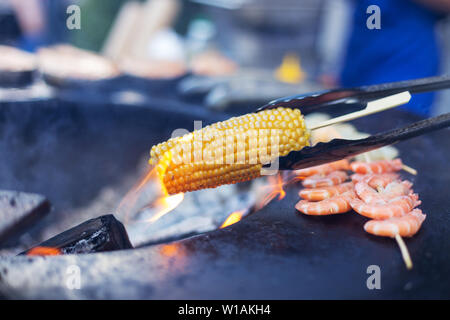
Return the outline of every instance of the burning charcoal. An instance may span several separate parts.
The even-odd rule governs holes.
[[[56,252],[63,254],[79,254],[99,252],[133,248],[129,240],[128,235],[123,225],[111,214],[92,219],[87,221],[52,238],[43,242],[37,246],[26,251],[20,254],[35,255],[42,255],[38,252],[44,252],[43,256],[46,252],[52,249]]]
[[[47,247],[43,247],[37,246],[39,247],[34,247],[26,252],[26,255],[31,256],[42,256],[57,255],[61,255],[62,253],[62,251],[58,248]]]
[[[0,242],[3,246],[6,240],[9,240],[23,232],[28,227],[48,213],[50,210],[50,204],[46,198],[42,195],[11,191],[0,191]]]

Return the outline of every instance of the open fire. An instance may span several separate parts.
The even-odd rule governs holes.
[[[164,170],[164,166],[155,166],[143,177],[139,183],[128,192],[118,206],[117,211],[120,215],[125,217],[125,224],[134,219],[133,223],[137,223],[150,225],[156,222],[169,213],[173,211],[183,203],[185,198],[185,193],[180,193],[173,195],[168,195],[166,190],[159,177],[158,171]],[[271,202],[275,197],[281,200],[285,197],[286,193],[283,188],[287,183],[291,182],[287,176],[285,181],[281,174],[259,179],[261,181],[252,189],[256,199],[244,207],[233,211],[217,228],[224,228],[236,223],[243,219],[244,217],[261,209]],[[218,189],[211,189],[206,192],[221,192],[221,187]],[[201,195],[206,191],[195,191]],[[235,197],[237,195],[233,194],[231,196]],[[230,186],[225,187],[230,189]]]
[[[225,228],[238,222],[242,219],[245,213],[244,209],[240,211],[236,211],[230,214],[228,217],[220,227],[221,229],[224,228]]]

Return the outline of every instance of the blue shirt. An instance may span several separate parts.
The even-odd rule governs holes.
[[[342,86],[350,87],[419,78],[439,75],[439,51],[437,37],[435,31],[435,25],[440,16],[417,3],[412,0],[356,0],[352,31],[350,37],[341,78]],[[429,116],[435,93],[414,94],[411,101],[406,107],[417,114]],[[368,29],[366,25],[367,20],[371,14],[365,12],[370,5],[379,5],[381,13],[381,29]]]

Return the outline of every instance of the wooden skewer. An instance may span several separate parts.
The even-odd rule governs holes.
[[[413,168],[406,165],[402,165],[402,170],[403,170],[413,175],[417,175],[417,170]]]
[[[399,234],[396,234],[395,238],[400,248],[401,253],[407,269],[410,270],[412,269],[413,265],[411,258],[408,251],[407,247],[402,238]]]
[[[410,93],[407,91],[400,93],[396,94],[376,100],[372,101],[368,103],[366,108],[362,110],[351,113],[328,120],[316,125],[309,128],[311,130],[313,130],[343,122],[349,121],[372,114],[379,112],[402,105],[407,103],[410,101],[411,97]]]
[[[313,130],[340,123],[352,120],[382,111],[402,105],[407,103],[410,101],[411,97],[410,93],[407,91],[400,93],[396,94],[376,100],[369,102],[364,110],[361,110],[328,120],[316,125],[309,128],[311,130]],[[410,174],[417,175],[417,170],[406,165],[402,165],[402,169]],[[368,159],[365,153],[366,161]]]
[[[363,153],[364,158],[366,162],[371,162],[371,160],[368,153],[366,152],[367,153]]]

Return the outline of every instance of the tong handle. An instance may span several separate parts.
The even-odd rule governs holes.
[[[389,83],[366,86],[359,87],[353,90],[363,91],[359,94],[366,97],[376,97],[385,96],[397,93],[404,91],[408,91],[411,93],[420,93],[434,91],[443,89],[450,88],[450,76],[446,75],[442,75],[444,76],[439,76],[410,80],[394,82]]]
[[[411,94],[420,93],[450,88],[450,75],[439,76],[395,82],[366,86],[352,88],[336,89],[319,92],[296,95],[280,98],[272,101],[258,109],[256,112],[279,107],[284,107],[301,109],[304,114],[315,111],[327,106],[347,104],[347,105],[356,104],[365,104],[369,101],[382,98],[391,95],[405,91],[409,91]]]

